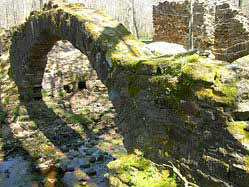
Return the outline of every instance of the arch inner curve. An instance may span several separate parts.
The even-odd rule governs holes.
[[[82,5],[76,4],[77,5],[63,4],[59,6],[55,6],[39,11],[33,12],[25,23],[19,27],[12,37],[12,45],[10,51],[11,68],[12,74],[17,84],[21,98],[41,98],[42,81],[47,61],[47,55],[57,41],[62,40],[68,40],[75,48],[80,50],[89,60],[91,64],[96,71],[99,78],[108,88],[111,86],[111,72],[115,66],[124,66],[130,63],[135,63],[140,60],[152,56],[151,52],[140,42],[122,25],[112,19],[111,17],[100,11],[86,8]]]

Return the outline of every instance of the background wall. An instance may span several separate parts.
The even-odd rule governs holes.
[[[152,38],[154,31],[152,21],[152,6],[156,5],[160,2],[164,2],[166,0],[66,0],[67,2],[74,3],[83,3],[89,7],[106,11],[110,15],[120,22],[124,24],[128,29],[141,38]],[[28,15],[29,15],[31,11],[41,8],[43,4],[50,0],[0,0],[0,28],[8,28],[19,24],[23,22]],[[243,9],[243,12],[249,15],[249,0],[229,0],[239,6]],[[213,0],[206,0],[209,1],[215,1]],[[170,11],[175,11],[174,9]],[[198,1],[200,0],[193,0]]]
[[[231,4],[231,0],[216,0],[216,2],[212,0],[199,0],[193,1],[177,0],[172,1],[168,0],[153,7],[153,21],[155,30],[155,34],[153,38],[155,40],[181,44],[189,48],[193,48],[201,50],[211,50],[217,59],[231,62],[236,59],[249,54],[249,19],[241,11],[241,10]]]
[[[151,38],[153,34],[152,15],[152,5],[164,0],[67,0],[67,2],[74,3],[83,3],[89,7],[106,11],[110,15],[114,17],[117,20],[125,25],[131,31],[136,35],[140,36],[142,38]],[[0,0],[0,10],[2,10],[0,13],[0,27],[8,28],[15,25],[22,23],[32,10],[38,9],[42,7],[43,3],[48,2],[48,0]]]

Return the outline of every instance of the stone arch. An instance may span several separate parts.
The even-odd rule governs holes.
[[[101,11],[86,8],[83,4],[67,4],[65,3],[50,5],[43,10],[32,12],[30,16],[25,23],[18,27],[14,33],[12,39],[12,44],[10,49],[11,71],[18,87],[21,98],[30,97],[37,98],[41,97],[42,80],[47,61],[47,55],[57,40],[68,40],[76,48],[86,55],[93,67],[96,71],[101,81],[108,87],[110,87],[111,75],[111,71],[115,65],[124,65],[135,62],[144,58],[152,57],[151,52],[143,46],[141,42],[137,41],[133,35],[123,26]]]
[[[152,54],[121,25],[116,22],[110,17],[99,11],[88,9],[80,5],[61,4],[56,6],[48,6],[46,10],[34,12],[22,26],[18,27],[12,38],[12,45],[10,50],[11,72],[17,84],[21,96],[41,97],[40,92],[43,72],[46,65],[46,55],[57,40],[68,40],[78,49],[86,55],[99,77],[109,90],[109,96],[119,117],[118,125],[121,132],[124,136],[124,143],[130,152],[137,148],[141,149],[145,156],[157,162],[166,163],[170,160],[177,164],[182,163],[179,167],[188,173],[202,186],[249,186],[247,169],[248,161],[249,141],[246,133],[248,124],[239,120],[248,120],[248,108],[244,107],[248,102],[248,72],[247,63],[237,62],[232,67],[228,64],[210,60],[192,55],[192,51],[170,57],[166,56],[151,58]],[[242,166],[242,157],[246,159],[246,167]],[[218,153],[217,157],[213,157],[214,153]],[[239,77],[237,71],[241,72]]]

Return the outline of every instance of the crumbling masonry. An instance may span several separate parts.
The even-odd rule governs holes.
[[[184,53],[171,56],[156,57],[122,25],[101,11],[87,8],[81,4],[57,3],[59,4],[50,4],[42,10],[32,12],[29,18],[13,32],[11,44],[9,52],[11,65],[9,73],[14,80],[18,88],[20,98],[27,102],[37,99],[42,99],[42,81],[47,62],[47,55],[57,40],[67,40],[76,48],[86,55],[98,77],[107,86],[109,98],[115,109],[117,116],[117,125],[124,138],[124,143],[129,153],[138,149],[143,152],[145,157],[150,159],[158,164],[174,164],[188,180],[202,187],[249,187],[248,177],[249,167],[249,137],[248,132],[249,110],[249,84],[248,80],[249,64],[247,58],[238,60],[231,65],[225,62],[218,62],[201,56]],[[215,40],[210,36],[216,36],[219,30],[210,30],[210,33],[205,33],[213,46],[217,46],[217,42],[227,47],[227,43],[222,44],[222,38],[230,37],[229,43],[235,42],[232,38],[243,41],[243,33],[238,33],[240,28],[238,22],[221,24],[215,28],[235,25],[230,32],[220,32],[220,40]],[[127,176],[119,174],[109,178],[110,187],[117,186],[132,186],[126,182]],[[200,37],[199,46],[211,44]],[[231,10],[225,5],[219,5],[226,11]],[[231,16],[231,20],[237,20],[233,16]],[[64,65],[58,61],[58,66]],[[231,33],[238,35],[232,37]],[[218,12],[222,15],[222,11]]]
[[[153,7],[153,19],[155,31],[154,40],[163,40],[169,42],[181,44],[189,48],[195,48],[201,50],[211,50],[215,57],[217,59],[231,62],[241,57],[249,54],[249,19],[238,9],[230,2],[232,0],[196,0],[191,2],[190,0],[170,0],[159,4],[159,5]]]

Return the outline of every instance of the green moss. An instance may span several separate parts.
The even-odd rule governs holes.
[[[78,3],[70,4],[68,3],[63,6],[71,9],[74,9],[85,8],[85,5],[82,3]]]
[[[141,88],[138,86],[134,86],[130,85],[129,87],[128,85],[128,92],[130,96],[134,97],[140,92]]]
[[[248,126],[246,122],[239,121],[236,121],[228,123],[228,125],[227,129],[229,132],[231,134],[242,144],[247,147],[249,147],[249,132],[248,132],[245,130],[244,129]]]
[[[200,99],[202,99],[206,100],[210,102],[217,103],[222,105],[233,106],[236,98],[237,92],[237,87],[235,83],[226,84],[218,83],[219,84],[215,83],[211,88],[207,88],[203,87],[195,91],[195,95]]]
[[[132,75],[129,77],[128,91],[129,95],[133,97],[137,96],[137,95],[141,90],[141,88],[136,81],[136,74]]]
[[[203,158],[207,163],[210,159],[210,156],[206,155],[203,155],[202,159]]]
[[[237,87],[236,83],[233,82],[233,83],[226,84],[219,82],[215,84],[214,89],[215,92],[218,98],[218,96],[223,97],[219,99],[221,99],[223,103],[225,103],[229,105],[233,105],[237,95]]]
[[[188,63],[186,64],[185,64],[182,70],[185,76],[193,80],[200,81],[208,82],[209,83],[213,83],[215,79],[216,73],[216,71],[215,66],[205,64],[201,63]]]
[[[199,61],[200,57],[199,55],[195,54],[193,55],[187,56],[186,59],[187,63],[195,63]]]
[[[117,160],[109,163],[108,167],[111,171],[113,175],[112,177],[116,178],[116,182],[117,181],[124,183],[129,185],[127,186],[148,187],[174,187],[176,186],[176,182],[170,175],[168,170],[160,170],[150,161],[146,159],[141,155],[130,154],[130,155],[125,156],[121,157]]]
[[[0,123],[4,123],[5,120],[7,116],[7,113],[1,109],[0,110]]]
[[[139,65],[143,64],[147,65],[156,70],[156,74],[152,77],[150,82],[154,84],[153,94],[155,97],[155,102],[170,107],[175,110],[180,112],[179,110],[180,100],[203,100],[212,104],[216,104],[220,106],[229,106],[233,107],[234,105],[237,94],[237,87],[236,82],[224,83],[223,82],[224,77],[228,77],[232,72],[222,66],[218,65],[214,63],[206,62],[205,58],[201,58],[197,55],[189,55],[191,56],[175,57],[163,57],[155,58],[145,61],[141,61]]]
[[[245,156],[244,160],[246,169],[246,173],[249,174],[249,155],[248,155],[246,156]]]
[[[96,10],[93,12],[104,17],[108,17],[108,16],[104,11],[100,10]]]

